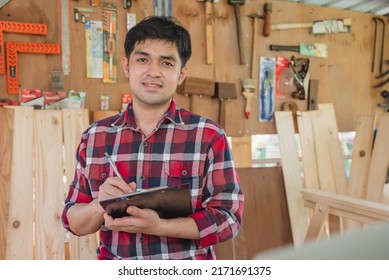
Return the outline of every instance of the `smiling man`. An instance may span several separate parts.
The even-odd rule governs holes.
[[[173,99],[177,86],[184,81],[187,71],[187,62],[191,55],[191,46],[190,35],[186,29],[169,17],[150,17],[143,20],[127,32],[124,46],[126,55],[122,60],[123,69],[128,80],[132,96],[132,101],[124,112],[94,123],[84,132],[77,150],[75,177],[69,188],[62,217],[64,227],[75,235],[84,235],[100,231],[100,243],[97,253],[99,259],[216,259],[212,245],[232,239],[237,235],[241,226],[244,202],[244,198],[234,164],[230,147],[224,130],[213,121],[180,108]],[[135,191],[162,186],[174,187],[181,184],[189,184],[192,208],[192,213],[184,217],[170,218],[163,218],[154,210],[133,206],[129,206],[124,217],[114,218],[105,212],[99,201]],[[114,160],[121,177],[117,177],[105,154],[106,153]]]

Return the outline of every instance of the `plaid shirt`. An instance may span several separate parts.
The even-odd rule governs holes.
[[[100,232],[100,245],[97,251],[99,259],[215,259],[215,254],[212,245],[234,238],[240,229],[242,218],[244,198],[234,166],[230,147],[224,131],[215,123],[208,119],[191,113],[177,106],[173,99],[169,109],[157,126],[154,132],[146,137],[136,126],[131,103],[125,112],[94,123],[83,133],[77,152],[77,162],[74,181],[71,183],[62,217],[64,227],[70,231],[67,216],[67,210],[76,203],[87,203],[98,197],[99,187],[108,176],[115,175],[104,154],[106,152],[111,155],[125,182],[136,182],[137,190],[150,188],[162,185],[172,186],[186,183],[190,184],[193,214],[190,215],[196,223],[200,233],[200,240],[191,240],[132,233],[112,231],[102,226]]]

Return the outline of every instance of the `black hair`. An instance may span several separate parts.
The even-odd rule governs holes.
[[[151,16],[145,18],[129,30],[126,35],[124,46],[126,56],[129,57],[134,49],[135,44],[143,42],[147,39],[154,39],[163,40],[176,44],[183,67],[187,62],[191,55],[191,41],[189,32],[176,20],[172,17],[162,16]]]

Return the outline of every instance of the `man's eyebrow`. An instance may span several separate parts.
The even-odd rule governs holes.
[[[150,54],[146,52],[139,50],[135,51],[134,50],[134,54],[142,55],[149,56]]]
[[[165,60],[176,61],[178,61],[177,57],[173,55],[162,55],[159,57]],[[138,55],[149,56],[151,55],[147,52],[145,52],[141,50],[138,50],[133,52],[135,53],[133,54]]]
[[[168,60],[177,61],[176,57],[172,55],[170,56],[166,56],[162,55],[161,58],[164,59]]]

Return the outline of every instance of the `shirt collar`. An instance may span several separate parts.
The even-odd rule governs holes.
[[[181,111],[180,113],[181,107],[177,106],[175,101],[172,97],[170,106],[159,123],[159,124],[166,123],[173,123],[176,125],[183,125],[184,123],[181,116]],[[113,127],[122,126],[127,126],[131,128],[136,129],[137,126],[135,120],[132,102],[132,100],[128,105],[126,109],[112,125]]]

